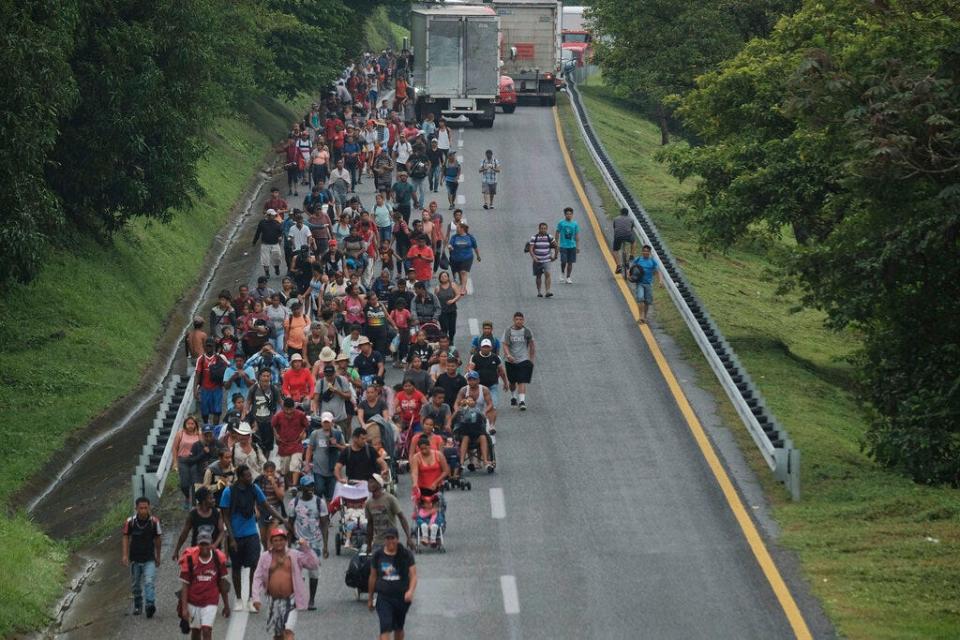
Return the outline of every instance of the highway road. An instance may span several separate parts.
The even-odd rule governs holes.
[[[790,638],[795,633],[692,436],[601,255],[562,159],[550,109],[524,106],[512,115],[499,115],[493,130],[463,129],[465,216],[479,242],[483,262],[474,265],[475,293],[460,303],[457,346],[465,351],[472,326],[490,318],[499,336],[516,310],[523,311],[537,343],[537,363],[524,414],[502,405],[497,438],[498,469],[494,475],[474,474],[472,492],[448,492],[447,554],[423,553],[417,559],[420,583],[407,625],[409,638]],[[343,583],[347,559],[332,557],[323,565],[317,612],[302,612],[296,633],[300,638],[334,637],[344,640],[375,638],[378,621]],[[564,206],[573,206],[581,226],[581,252],[572,284],[555,284],[553,299],[537,298],[529,262],[521,248],[542,220],[553,230]],[[176,635],[169,595],[162,596],[160,621],[136,621],[128,616],[110,628],[116,635],[165,638]],[[492,148],[504,167],[495,211],[482,210],[477,169],[486,148]],[[214,637],[233,640],[266,638],[264,616],[243,613],[218,623]],[[161,592],[173,592],[173,568],[169,562],[160,572]],[[96,624],[64,635],[72,638],[91,637]],[[810,627],[817,638],[833,635],[823,623]],[[785,574],[791,591],[807,592],[801,582]],[[399,491],[404,508],[409,509],[407,476]],[[661,304],[670,304],[662,289],[656,290]],[[181,522],[167,522],[171,535]]]

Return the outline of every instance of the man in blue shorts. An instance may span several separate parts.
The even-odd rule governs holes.
[[[252,472],[247,465],[239,465],[236,470],[236,482],[223,490],[220,500],[220,506],[227,535],[231,564],[233,583],[236,597],[235,610],[242,611],[244,606],[241,596],[241,567],[249,567],[251,592],[254,572],[259,560],[261,550],[256,508],[273,516],[276,522],[284,522],[284,517],[269,503],[262,489],[253,482]],[[248,603],[248,611],[255,612],[252,603]]]
[[[648,310],[653,303],[653,290],[652,286],[654,274],[660,285],[664,285],[659,269],[660,265],[657,260],[651,256],[652,250],[650,245],[643,245],[641,255],[632,261],[628,276],[630,281],[635,284],[636,295],[640,310],[640,323],[646,323]]]
[[[573,211],[572,207],[565,207],[564,212],[564,218],[557,223],[556,234],[559,242],[560,266],[560,282],[569,284],[573,283],[571,277],[573,265],[579,252],[579,224],[573,220]]]

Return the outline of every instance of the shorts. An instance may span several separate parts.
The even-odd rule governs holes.
[[[200,411],[202,416],[214,414],[219,415],[222,411],[222,401],[223,391],[221,387],[213,389],[200,389]]]
[[[283,251],[280,243],[275,244],[261,244],[260,251],[260,263],[262,267],[279,266],[283,260]]]
[[[615,237],[613,241],[613,251],[619,251],[624,244],[630,245],[634,243],[634,239],[631,237]]]
[[[470,272],[472,267],[473,261],[472,257],[462,261],[457,261],[451,260],[450,265],[452,273],[465,272]]]
[[[376,610],[380,624],[380,633],[383,634],[393,631],[402,631],[404,628],[406,616],[410,606],[410,603],[405,602],[402,594],[396,595],[386,595],[377,593]]]
[[[212,628],[216,619],[218,611],[218,606],[214,605],[198,606],[188,605],[188,609],[190,616],[190,629],[199,629],[203,627]]]
[[[446,185],[447,192],[451,197],[456,196],[459,187],[459,183],[455,181],[448,181],[444,184]]]
[[[560,248],[559,251],[560,259],[561,263],[566,264],[571,264],[576,262],[577,254],[577,250],[574,246],[574,248]]]
[[[468,438],[472,441],[475,441],[485,434],[484,424],[476,424],[463,425],[456,430],[456,431],[460,438]]]
[[[532,265],[533,276],[539,276],[545,274],[549,274],[550,262],[544,262],[534,261]]]
[[[392,225],[388,226],[378,227],[379,238],[381,242],[387,243],[389,244],[392,239]]]
[[[497,192],[497,183],[482,182],[481,188],[483,194],[490,195],[495,195]]]
[[[287,456],[280,456],[277,472],[283,475],[290,473],[298,473],[302,470],[303,464],[303,456],[302,452],[297,452]]]
[[[521,362],[506,362],[505,367],[508,380],[512,384],[525,384],[530,383],[534,366],[531,361],[526,360]]]
[[[636,283],[635,287],[636,287],[635,291],[638,302],[642,302],[649,306],[653,304],[653,291],[652,282],[650,283]]]
[[[261,546],[258,534],[236,538],[236,551],[230,549],[230,559],[233,567],[237,569],[241,567],[247,567],[253,569],[257,566],[261,552]]]

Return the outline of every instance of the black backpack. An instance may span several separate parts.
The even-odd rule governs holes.
[[[208,369],[209,376],[212,381],[217,384],[223,384],[224,380],[224,376],[227,368],[227,364],[222,357],[217,356],[212,365],[206,365],[206,358],[204,361],[204,367]]]
[[[637,283],[641,282],[644,276],[644,268],[634,262],[629,268],[628,275],[628,280],[632,283]]]
[[[368,592],[368,584],[371,567],[370,555],[365,555],[357,554],[352,557],[348,566],[345,576],[345,584],[350,588],[356,589],[362,593]]]
[[[426,177],[427,173],[427,163],[422,160],[423,159],[418,158],[413,164],[410,170],[411,177],[419,179]]]

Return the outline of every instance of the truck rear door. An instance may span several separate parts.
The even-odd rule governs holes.
[[[464,66],[464,96],[496,97],[499,90],[499,51],[497,21],[495,17],[490,17],[471,17],[466,20],[464,34],[465,45]]]
[[[439,97],[459,97],[461,83],[460,68],[461,50],[461,21],[459,17],[432,17],[428,30],[427,39],[428,56],[426,78],[431,95]]]

